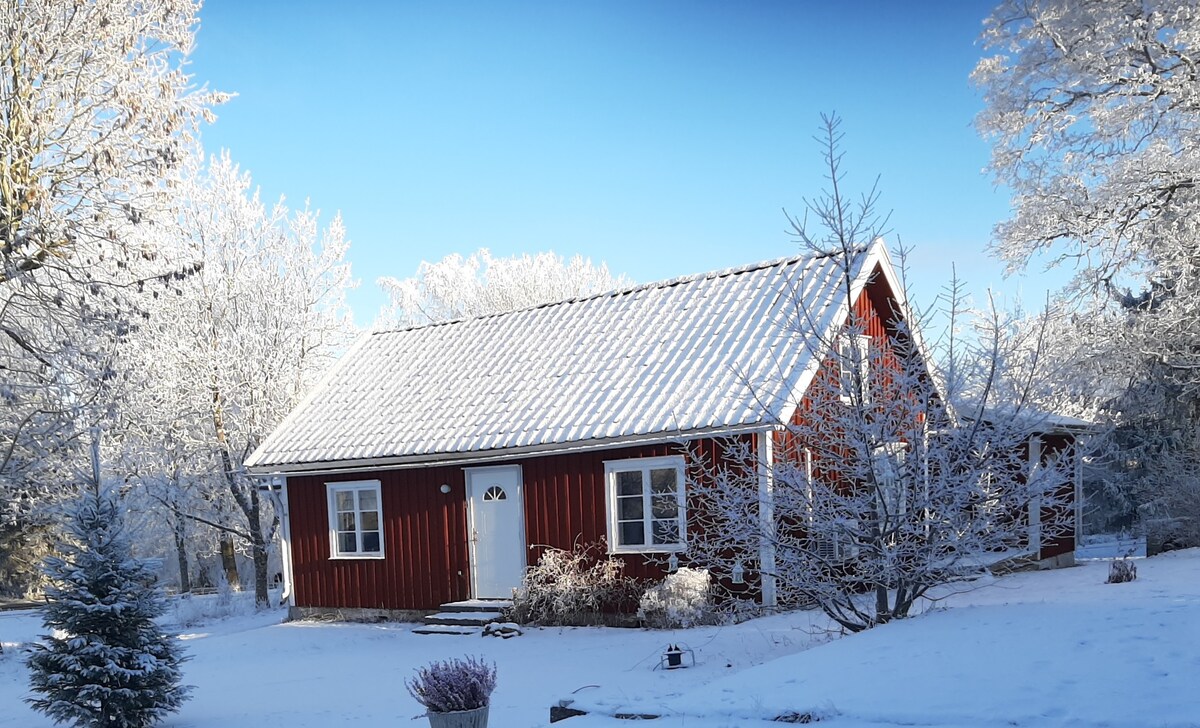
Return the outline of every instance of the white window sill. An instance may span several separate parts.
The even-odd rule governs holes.
[[[330,560],[383,560],[386,556],[383,554],[335,554],[330,556]]]
[[[640,547],[618,547],[609,550],[609,553],[614,555],[631,554],[679,553],[686,551],[686,545],[681,544],[679,545],[660,545]]]

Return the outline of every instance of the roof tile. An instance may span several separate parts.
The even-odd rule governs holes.
[[[840,259],[810,255],[652,284],[513,312],[364,336],[247,461],[255,469],[362,459],[414,459],[517,448],[529,448],[743,427],[773,421],[817,352],[808,342],[834,322],[835,302],[846,298]]]

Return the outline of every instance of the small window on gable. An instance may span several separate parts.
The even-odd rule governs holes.
[[[333,483],[327,483],[331,539],[331,558],[380,558],[384,556],[382,534],[382,520],[380,480]]]
[[[605,462],[609,531],[609,547],[611,552],[662,552],[679,551],[684,548],[686,527],[684,476],[684,459],[679,456],[670,456]]]
[[[837,345],[840,393],[843,403],[868,403],[870,399],[870,375],[871,337],[866,335],[847,335],[838,338]],[[861,392],[860,396],[856,397],[855,392]]]

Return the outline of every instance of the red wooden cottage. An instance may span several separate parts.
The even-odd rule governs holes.
[[[829,256],[798,257],[683,278],[507,313],[363,336],[247,461],[253,473],[283,477],[285,575],[294,616],[333,610],[356,616],[403,616],[467,598],[508,598],[541,546],[567,549],[604,538],[634,577],[661,575],[663,556],[686,546],[685,450],[719,460],[723,438],[745,438],[769,464],[783,439],[777,423],[793,421],[821,367],[832,366],[828,353],[811,344],[843,329],[851,310],[867,324],[870,343],[888,342],[884,323],[903,294],[883,242],[877,241],[849,261]],[[775,603],[775,585],[764,576],[758,594],[765,604]],[[759,553],[765,572],[774,555]],[[760,491],[770,493],[765,468]]]

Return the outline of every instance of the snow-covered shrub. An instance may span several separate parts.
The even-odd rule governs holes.
[[[144,728],[179,710],[191,688],[181,685],[183,655],[178,641],[163,632],[154,621],[166,609],[150,563],[133,558],[116,501],[110,496],[86,493],[72,515],[69,533],[71,540],[60,545],[61,556],[46,559],[45,571],[52,584],[46,591],[50,601],[44,611],[44,626],[54,634],[42,636],[42,642],[33,646],[28,660],[32,692],[29,703],[56,723],[113,728]]]
[[[496,683],[496,666],[485,663],[482,659],[468,656],[464,659],[453,658],[446,661],[437,661],[417,670],[414,678],[405,682],[409,693],[431,713],[444,713],[477,709],[488,705]]]
[[[514,594],[511,618],[518,623],[548,625],[585,625],[605,623],[604,613],[616,612],[635,603],[639,588],[635,580],[624,575],[624,561],[608,555],[605,540],[579,545],[571,551],[549,548],[544,551],[537,564],[527,569],[521,586]]]
[[[639,606],[638,616],[646,626],[654,628],[687,628],[699,625],[716,623],[720,621],[713,599],[712,590],[708,570],[684,567],[666,577],[662,583],[650,588],[642,595]]]
[[[1109,576],[1106,583],[1120,583],[1131,582],[1137,578],[1136,565],[1132,561],[1125,559],[1118,559],[1111,562]]]
[[[247,616],[257,612],[253,592],[239,592],[224,596],[219,591],[218,594],[180,594],[168,599],[168,608],[160,623],[182,628],[208,623],[237,616]]]

